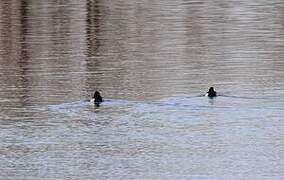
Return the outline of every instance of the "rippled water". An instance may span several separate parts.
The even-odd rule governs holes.
[[[4,1],[0,3],[0,175],[0,179],[284,179],[284,61],[284,5],[283,1],[187,1],[183,0],[149,1],[130,1],[126,0],[110,1],[92,0],[74,1],[55,1],[32,0],[28,1]],[[99,108],[87,102],[95,90],[101,90],[106,101]],[[221,96],[212,99],[202,96],[213,85]]]

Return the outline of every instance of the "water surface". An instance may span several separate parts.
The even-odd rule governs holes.
[[[282,121],[284,116],[284,30],[283,14],[284,5],[282,1],[191,1],[126,1],[109,1],[93,0],[60,2],[56,1],[31,0],[0,2],[0,175],[0,179],[177,179],[284,179],[284,173],[284,125]],[[84,100],[91,98],[94,90],[100,90],[106,100],[99,108]],[[221,96],[212,99],[202,96],[213,85]]]

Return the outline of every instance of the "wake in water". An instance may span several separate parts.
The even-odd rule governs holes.
[[[83,114],[94,113],[92,112],[101,113],[111,113],[120,111],[135,112],[155,112],[174,111],[178,111],[182,109],[186,111],[197,111],[215,108],[220,109],[226,109],[226,111],[231,108],[235,109],[233,110],[239,109],[239,110],[244,108],[249,109],[259,109],[259,102],[256,102],[252,100],[262,100],[263,98],[256,97],[234,96],[229,95],[219,94],[215,97],[211,97],[207,98],[204,94],[189,95],[185,94],[177,94],[177,95],[156,100],[150,101],[136,101],[113,99],[106,99],[98,106],[88,100],[83,100],[74,102],[66,103],[55,105],[49,105],[47,108],[52,111],[70,116],[79,116]],[[262,106],[260,108],[267,108]]]
[[[224,95],[218,95],[218,96],[230,98],[244,99],[265,99],[267,98],[254,97],[240,96],[225,95]]]
[[[191,96],[184,94],[180,94],[175,96],[169,97],[154,101],[132,101],[128,100],[112,99],[104,99],[103,103],[100,105],[105,106],[133,106],[139,104],[143,104],[162,105],[166,105],[177,106],[185,103],[186,102],[194,106],[194,102],[197,102],[195,101],[188,101],[188,99],[197,99],[202,98],[207,96],[205,95],[200,94],[196,95],[191,95]],[[49,105],[48,108],[52,110],[56,110],[72,108],[78,108],[87,106],[94,105],[94,103],[89,101],[90,100],[82,100],[80,101],[72,102],[55,105]],[[239,99],[262,99],[264,98],[251,97],[239,96],[235,96],[219,94],[218,96],[214,97],[214,99],[220,97],[230,98]]]

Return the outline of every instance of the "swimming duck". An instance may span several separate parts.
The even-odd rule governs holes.
[[[211,98],[218,96],[217,95],[215,89],[214,91],[214,87],[210,87],[208,93],[207,91],[206,96],[210,97]]]
[[[99,91],[95,91],[94,95],[90,101],[91,102],[97,104],[101,104],[99,103],[103,102],[103,100],[102,96],[101,96]]]

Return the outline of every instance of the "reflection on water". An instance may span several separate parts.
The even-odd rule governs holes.
[[[261,179],[268,177],[274,179],[283,179],[283,121],[284,83],[283,64],[284,50],[283,13],[284,3],[280,1],[214,1],[108,1],[94,0],[59,2],[60,1],[6,1],[0,3],[0,158],[0,179],[20,179],[24,177],[28,179],[60,179],[64,178],[79,179],[93,178],[108,179]],[[99,107],[95,107],[84,101],[93,95],[94,90],[100,90],[108,100]],[[212,85],[222,96],[212,99],[201,96]]]

